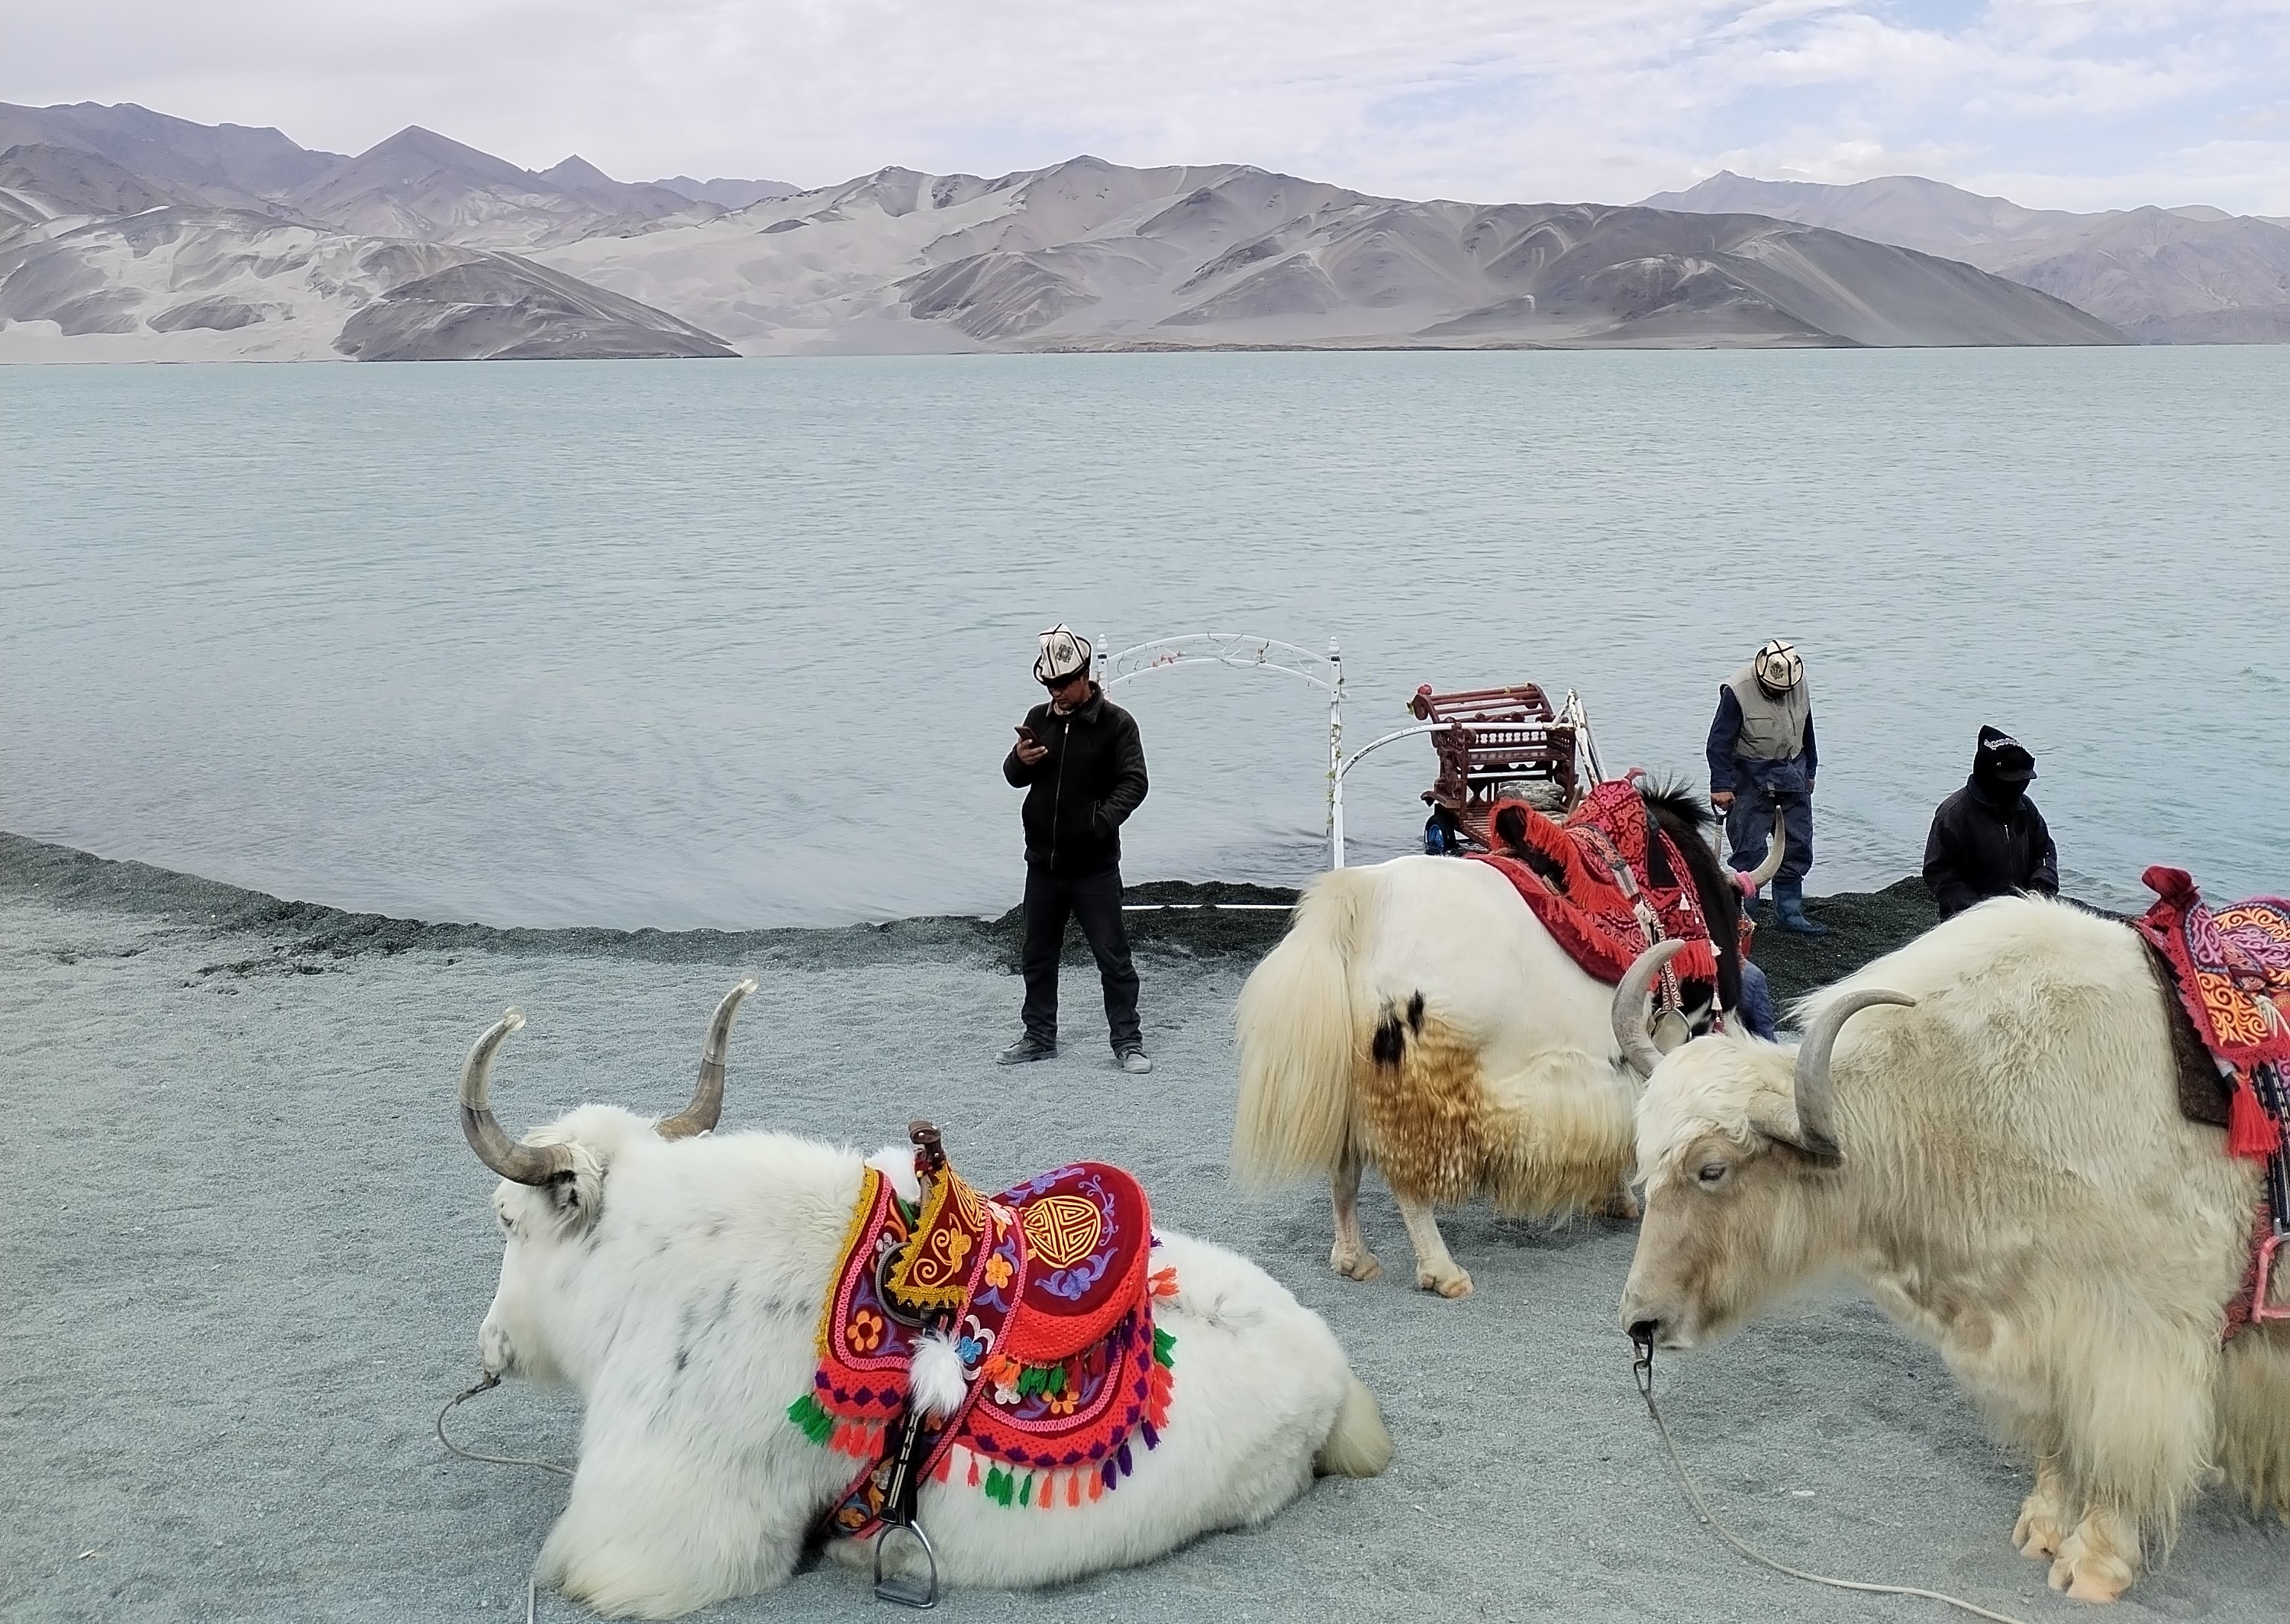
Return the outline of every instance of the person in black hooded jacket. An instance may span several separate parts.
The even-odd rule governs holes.
[[[1973,769],[1966,786],[1944,800],[1936,810],[1926,843],[1923,876],[1944,920],[1987,898],[2024,892],[2056,896],[2058,889],[2056,851],[2047,824],[2025,791],[2036,775],[2033,756],[2014,738],[1990,725],[1980,731]]]

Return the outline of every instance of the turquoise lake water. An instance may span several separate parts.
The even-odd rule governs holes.
[[[1932,804],[1961,781],[1981,723],[2009,728],[2033,748],[2070,890],[2126,903],[2148,862],[2179,863],[2218,895],[2288,891],[2290,348],[2160,349],[1754,353],[1212,354],[669,363],[20,368],[0,372],[0,828],[313,900],[419,916],[505,924],[743,927],[1006,908],[1021,887],[1017,802],[997,767],[1026,705],[1034,633],[1058,619],[1117,645],[1211,628],[1344,647],[1353,742],[1404,724],[1412,690],[1532,680],[1584,694],[1607,760],[1694,776],[1718,684],[1767,636],[1796,638],[1811,670],[1822,753],[1815,891],[1881,884],[1915,869]],[[1322,863],[1325,701],[1303,683],[1266,673],[1182,668],[1116,690],[1142,724],[1154,789],[1129,831],[1129,876],[1298,881]],[[1432,766],[1420,739],[1380,751],[1347,780],[1353,860],[1412,849]]]

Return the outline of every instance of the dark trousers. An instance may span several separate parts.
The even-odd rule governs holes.
[[[1745,872],[1758,867],[1767,856],[1775,810],[1781,811],[1784,822],[1787,847],[1776,879],[1782,884],[1802,882],[1814,862],[1814,822],[1810,795],[1800,789],[1770,788],[1758,775],[1744,770],[1737,780],[1734,800],[1726,817],[1734,868]]]
[[[1100,969],[1112,1048],[1117,1053],[1142,1046],[1138,1012],[1139,980],[1131,958],[1121,906],[1123,888],[1117,867],[1082,876],[1054,875],[1046,865],[1029,864],[1023,900],[1024,936],[1021,962],[1026,990],[1022,1015],[1026,1035],[1039,1043],[1054,1045],[1057,1036],[1057,1005],[1060,962],[1069,915],[1077,918]]]

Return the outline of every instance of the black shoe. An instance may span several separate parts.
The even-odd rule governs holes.
[[[997,1062],[1002,1065],[1013,1065],[1031,1062],[1053,1058],[1056,1052],[1055,1044],[1043,1044],[1029,1036],[1021,1038],[999,1053]]]

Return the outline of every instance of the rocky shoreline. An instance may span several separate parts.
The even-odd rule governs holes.
[[[869,964],[914,956],[980,955],[1014,969],[1022,929],[1017,908],[994,919],[936,915],[842,927],[783,927],[745,932],[503,928],[474,924],[410,920],[292,900],[130,860],[108,859],[0,831],[0,895],[36,896],[64,907],[96,907],[172,916],[206,932],[228,951],[203,972],[233,976],[323,973],[365,957],[425,949],[452,953],[492,950],[626,956],[657,963]],[[1132,940],[1141,953],[1253,963],[1282,937],[1297,891],[1237,883],[1162,881],[1135,884],[1126,890]],[[1911,876],[1875,892],[1842,892],[1814,899],[1811,911],[1831,929],[1829,937],[1806,940],[1769,927],[1758,932],[1754,952],[1781,1000],[1790,999],[1846,975],[1932,927],[1938,916],[1921,883]],[[1067,945],[1069,963],[1085,963],[1087,951],[1073,932]]]

